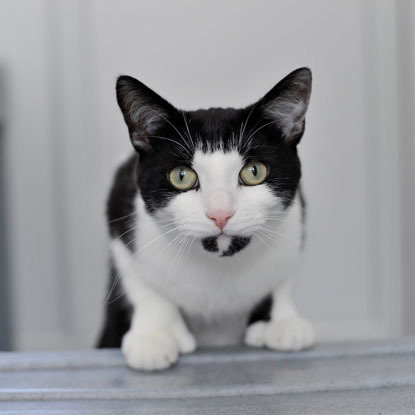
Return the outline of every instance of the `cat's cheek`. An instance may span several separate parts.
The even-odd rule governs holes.
[[[201,191],[192,190],[178,194],[172,199],[163,211],[163,216],[167,218],[174,218],[175,224],[178,228],[179,231],[185,231],[190,233],[195,237],[205,237],[216,233],[217,231],[211,220],[208,219],[206,215]]]
[[[228,231],[240,236],[252,236],[252,232],[261,228],[261,226],[272,218],[285,215],[281,199],[273,194],[271,190],[264,184],[259,186],[246,186],[241,188],[238,195],[238,202],[236,212],[233,219],[229,220]]]

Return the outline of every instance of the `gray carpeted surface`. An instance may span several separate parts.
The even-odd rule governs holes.
[[[284,354],[262,350],[242,349],[207,350],[182,358],[177,366],[170,370],[156,373],[146,373],[134,371],[127,368],[118,350],[99,350],[56,352],[0,353],[0,412],[12,414],[171,414],[314,414],[415,414],[415,338],[390,341],[320,345],[309,351]]]

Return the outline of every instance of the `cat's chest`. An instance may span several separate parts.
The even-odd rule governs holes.
[[[147,283],[170,299],[187,313],[211,316],[244,312],[249,312],[258,301],[270,293],[280,279],[287,275],[287,268],[292,262],[292,254],[297,255],[297,249],[292,249],[288,246],[281,246],[265,245],[259,240],[252,240],[246,248],[231,258],[221,258],[216,254],[207,252],[202,249],[199,241],[177,243],[171,242],[174,238],[156,240],[149,246],[150,235],[144,234],[137,238],[138,243],[137,262],[138,277],[144,279]],[[140,251],[140,245],[145,247]],[[153,240],[158,236],[152,235]]]

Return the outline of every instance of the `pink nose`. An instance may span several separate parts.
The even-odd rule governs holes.
[[[234,214],[234,212],[230,210],[211,210],[213,211],[208,211],[206,214],[208,218],[214,221],[216,226],[223,230],[227,223],[229,219],[231,219]]]

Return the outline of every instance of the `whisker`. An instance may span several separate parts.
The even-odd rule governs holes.
[[[183,118],[184,120],[185,126],[187,130],[189,140],[191,140],[193,146],[193,150],[194,152],[196,148],[195,143],[192,136],[191,135],[189,127],[184,111],[182,111]]]
[[[254,232],[253,231],[253,235],[257,237],[267,248],[270,248],[268,244],[264,241],[265,240],[261,238],[258,233]]]
[[[133,254],[135,257],[140,253],[147,247],[156,241],[163,237],[178,229],[178,227],[174,227],[173,229],[168,230],[168,231],[163,233],[152,239],[144,245],[137,251]]]
[[[251,142],[255,135],[256,134],[261,130],[274,123],[275,123],[275,121],[271,121],[267,123],[258,128],[252,133],[250,135],[245,141],[243,147],[243,152],[242,156],[245,157],[250,148],[250,146]]]
[[[143,270],[142,274],[144,274],[148,272],[150,268],[155,265],[156,261],[163,253],[166,254],[169,250],[172,251],[176,248],[174,247],[177,246],[181,241],[184,237],[183,233],[181,233],[171,240],[161,251],[160,251],[156,257],[154,257],[150,264]]]
[[[150,109],[148,110],[152,111],[162,118],[172,126],[182,139],[185,142],[183,135],[180,132],[167,118],[163,116],[164,115],[158,112],[152,108],[148,107],[145,108]]]
[[[126,294],[126,293],[124,290],[122,293],[112,300],[107,303],[107,305],[110,305],[114,303]]]
[[[118,271],[115,279],[112,285],[108,295],[107,297],[107,301],[110,299],[111,295],[119,281],[121,277],[121,273],[122,272]],[[170,233],[170,230],[154,239],[140,248],[141,249],[132,255],[135,256],[140,253],[142,253],[145,248],[151,245],[151,242],[153,242],[163,236],[169,233]],[[175,237],[172,241],[170,241],[167,245],[154,259],[152,263],[172,244],[183,234],[179,234],[179,235]],[[127,246],[131,243],[136,241],[134,240],[135,241],[129,241],[131,242],[125,245]],[[149,268],[148,266],[145,271]],[[165,225],[163,226],[167,226],[169,225]],[[113,302],[117,300],[115,298],[115,300]],[[111,304],[110,302],[107,304]],[[174,230],[177,228],[173,229]],[[118,296],[117,299],[119,298]]]
[[[174,223],[169,223],[159,226],[158,227],[159,229],[163,229],[172,225]],[[126,247],[128,247],[132,245],[132,244],[136,242],[136,238],[132,240],[125,244]]]
[[[154,138],[164,140],[166,140],[174,143],[181,147],[185,152],[184,154],[187,155],[192,155],[192,154],[191,150],[182,145],[181,143],[177,141],[167,137],[151,135],[141,135],[138,137],[147,138]],[[185,142],[186,142],[186,140],[182,140]]]
[[[307,247],[307,246],[303,241],[294,239],[290,237],[285,234],[278,232],[278,233],[273,230],[268,229],[264,228],[261,228],[264,237],[269,236],[267,237],[275,242],[281,242],[277,239],[279,238],[283,238],[293,243],[297,244],[301,247]]]
[[[251,115],[258,104],[258,102],[257,101],[252,107],[245,121],[246,122],[241,124],[241,129],[240,136],[239,145],[241,144],[241,140],[243,139],[245,132],[246,126],[247,126]],[[244,123],[244,126],[242,130],[242,125],[243,125]]]
[[[167,286],[171,276],[173,275],[176,270],[181,259],[186,249],[186,247],[191,238],[185,236],[184,237],[181,241],[184,239],[184,242],[179,249],[176,255],[175,259],[169,268],[169,271],[168,271],[166,284]]]
[[[113,223],[129,217],[136,215],[136,212],[133,212],[131,213],[117,218],[107,221],[107,224]]]
[[[124,236],[130,232],[134,231],[143,227],[144,226],[152,224],[161,223],[163,223],[169,221],[172,223],[176,222],[175,221],[174,219],[168,219],[170,220],[153,221],[143,222],[138,225],[131,228],[125,231],[114,240],[119,240]]]

